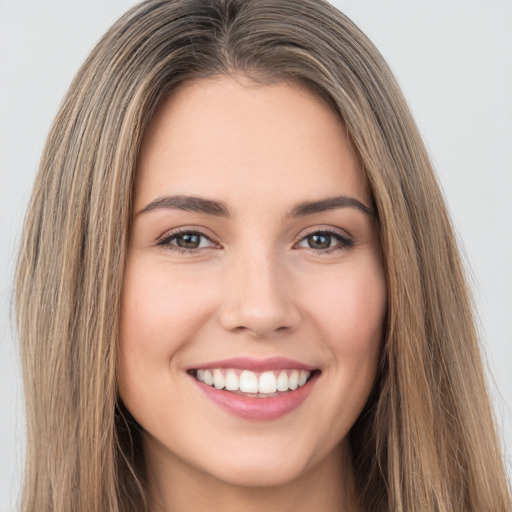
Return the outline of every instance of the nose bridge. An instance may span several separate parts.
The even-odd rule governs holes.
[[[295,327],[300,320],[300,315],[291,293],[291,284],[287,276],[286,261],[278,252],[260,243],[252,244],[243,250],[239,250],[230,263],[228,272],[226,300],[223,308],[221,321],[225,329],[230,330],[246,331],[256,336],[266,336]]]

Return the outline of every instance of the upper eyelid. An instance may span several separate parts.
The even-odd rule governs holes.
[[[293,248],[295,248],[305,241],[308,237],[319,233],[328,235],[336,239],[338,243],[338,247],[333,247],[322,249],[317,249],[304,247],[303,249],[315,252],[315,253],[326,254],[339,250],[347,249],[353,247],[355,244],[353,237],[344,230],[340,228],[336,228],[332,227],[326,228],[314,227],[310,230],[302,234],[293,245]]]
[[[215,239],[215,237],[211,235],[204,232],[204,228],[188,226],[168,230],[161,235],[155,240],[157,244],[161,242],[169,239],[175,236],[182,234],[193,233],[202,236],[212,242],[212,243],[219,244]]]
[[[313,226],[304,230],[303,230],[298,239],[299,241],[306,237],[316,233],[320,233],[335,234],[344,238],[353,239],[352,235],[344,229],[331,226]]]

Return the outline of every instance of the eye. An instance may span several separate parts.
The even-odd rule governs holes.
[[[193,251],[209,247],[215,247],[216,245],[212,240],[201,232],[189,230],[184,230],[165,235],[162,239],[157,242],[157,245],[180,251]]]
[[[354,242],[348,237],[336,232],[328,231],[315,231],[304,237],[297,245],[299,247],[327,253],[337,250],[345,249],[353,246]]]

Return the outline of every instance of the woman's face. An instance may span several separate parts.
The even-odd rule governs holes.
[[[263,486],[291,482],[314,468],[335,468],[348,452],[347,434],[366,402],[377,371],[386,306],[386,292],[377,234],[369,195],[343,127],[325,103],[298,86],[284,83],[262,86],[245,79],[220,77],[188,83],[162,104],[147,130],[140,155],[135,191],[133,224],[124,281],[117,381],[123,402],[146,432],[144,446],[149,464],[162,472],[187,471],[242,485]]]

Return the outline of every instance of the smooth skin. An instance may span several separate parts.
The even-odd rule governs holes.
[[[325,512],[356,511],[348,432],[364,406],[374,382],[380,354],[386,308],[386,289],[374,214],[370,213],[371,198],[342,124],[324,102],[297,84],[283,83],[260,85],[242,76],[211,78],[187,83],[161,104],[145,135],[139,160],[134,200],[134,215],[123,288],[118,371],[120,398],[145,431],[144,442],[151,500],[155,511],[296,512],[319,510]],[[304,403],[289,413],[271,421],[250,420],[231,414],[203,395],[187,369],[233,357],[286,357],[317,368],[319,375]],[[337,204],[299,211],[298,205],[344,196],[350,200]],[[212,201],[199,209],[190,197]],[[178,196],[181,204],[170,207],[167,198]]]

